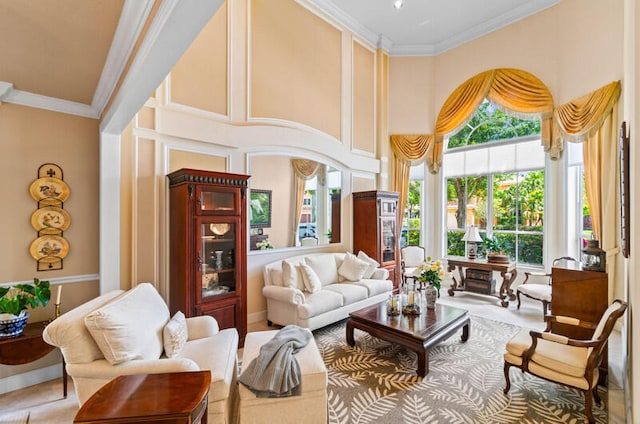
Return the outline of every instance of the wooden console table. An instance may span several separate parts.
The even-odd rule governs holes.
[[[0,364],[7,365],[19,365],[32,362],[43,357],[56,348],[46,343],[41,336],[48,321],[42,321],[28,324],[19,336],[0,339]],[[64,397],[67,397],[67,376],[64,358],[62,363],[63,391]]]
[[[464,258],[451,258],[447,260],[448,264],[448,271],[452,272],[453,280],[452,286],[448,291],[449,296],[454,296],[455,291],[471,291],[467,289],[467,273],[475,271],[481,273],[489,271],[493,271],[500,272],[502,279],[502,283],[497,292],[489,292],[484,294],[498,298],[501,302],[501,306],[507,307],[510,300],[515,300],[516,296],[511,288],[511,284],[515,281],[517,274],[515,263],[494,263],[479,259],[471,260]],[[459,281],[453,272],[458,268]]]

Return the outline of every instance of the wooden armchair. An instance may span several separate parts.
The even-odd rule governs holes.
[[[510,388],[509,371],[511,367],[516,367],[523,371],[544,379],[575,388],[583,392],[585,399],[585,412],[589,423],[595,423],[592,411],[593,398],[600,405],[600,398],[597,392],[597,386],[599,375],[599,367],[608,338],[618,318],[623,314],[627,307],[627,303],[616,299],[604,313],[597,325],[570,317],[547,315],[545,319],[547,326],[544,332],[523,329],[518,333],[507,343],[504,358],[504,372],[506,383],[504,393],[507,394]],[[592,338],[587,340],[572,339],[552,332],[553,323],[567,324],[587,328],[595,329]]]

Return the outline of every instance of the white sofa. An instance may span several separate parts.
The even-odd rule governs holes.
[[[80,406],[101,387],[119,375],[147,374],[188,371],[210,370],[212,379],[209,392],[208,423],[233,423],[236,398],[237,354],[239,337],[235,329],[220,330],[215,319],[209,316],[200,316],[191,318],[177,317],[171,318],[166,304],[154,287],[148,283],[143,283],[128,291],[117,290],[100,296],[60,316],[46,327],[43,336],[45,342],[60,348],[66,363],[66,371],[72,377]]]
[[[359,252],[358,257],[360,261],[368,262],[367,268],[361,278],[353,278],[359,276],[362,264],[353,260],[355,256],[349,253],[317,253],[292,257],[265,265],[263,271],[264,281],[263,294],[267,301],[267,318],[269,324],[275,323],[281,325],[295,324],[313,330],[347,318],[349,313],[367,306],[387,300],[393,289],[392,281],[388,280],[388,271],[379,267],[376,262]],[[307,276],[299,266],[301,264],[306,265],[304,272],[311,268],[320,281],[316,290],[309,290]]]

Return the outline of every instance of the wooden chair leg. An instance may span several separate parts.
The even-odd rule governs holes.
[[[593,387],[592,392],[594,398],[596,402],[596,404],[600,405],[601,403],[601,399],[598,392],[598,387],[596,383],[596,386]]]
[[[509,392],[511,384],[510,381],[509,373],[510,367],[511,365],[507,362],[505,360],[504,367],[504,372],[506,385],[504,390],[504,394],[506,394]]]
[[[516,291],[517,299],[517,309],[519,310],[521,305],[520,292],[518,291]]]
[[[543,300],[542,302],[543,310],[543,315],[544,317],[547,313],[548,306],[548,302]]]
[[[586,390],[585,392],[584,390],[585,402],[585,412],[589,424],[594,424],[595,422],[592,409],[593,404],[593,400],[591,391],[590,390]]]

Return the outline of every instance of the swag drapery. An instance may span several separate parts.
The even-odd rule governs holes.
[[[525,119],[540,118],[542,146],[552,159],[560,159],[564,141],[584,142],[584,163],[587,197],[591,210],[594,234],[607,254],[607,268],[609,280],[609,296],[611,301],[615,278],[614,256],[619,252],[618,237],[620,200],[617,188],[619,162],[617,145],[617,104],[621,90],[619,81],[613,82],[593,92],[554,109],[552,97],[545,84],[532,74],[518,69],[502,68],[483,72],[467,80],[450,95],[441,108],[436,122],[434,135],[391,135],[390,142],[393,153],[394,176],[392,188],[400,193],[399,210],[404,211],[408,187],[410,166],[424,159],[430,172],[436,175],[442,163],[444,137],[461,129],[471,118],[484,99],[488,99],[507,113]],[[615,208],[602,208],[614,204]]]
[[[318,175],[324,167],[323,165],[315,161],[306,159],[292,159],[291,164],[293,172],[293,197],[294,212],[292,216],[292,220],[290,232],[290,246],[296,246],[298,243],[298,229],[300,222],[302,208],[304,199],[305,187],[306,181]]]

